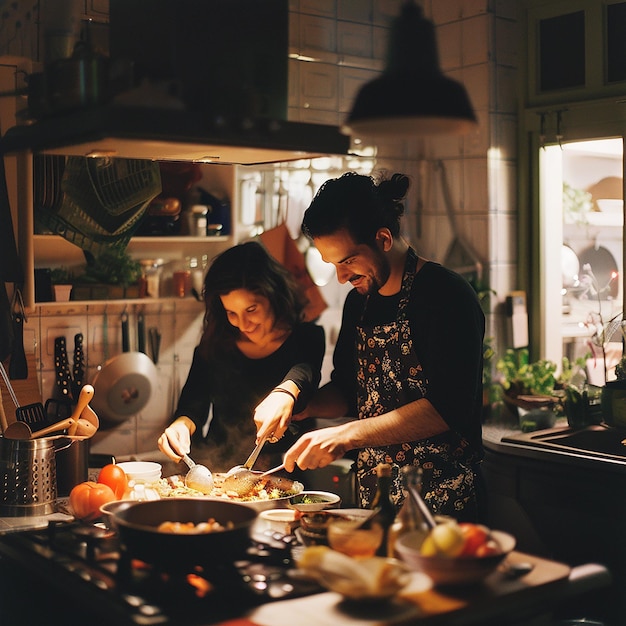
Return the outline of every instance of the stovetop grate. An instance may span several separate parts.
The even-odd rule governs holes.
[[[91,607],[96,606],[104,619],[117,621],[109,623],[149,626],[160,624],[202,624],[213,623],[240,616],[247,609],[267,602],[312,594],[321,590],[316,583],[293,576],[292,549],[296,543],[293,537],[273,533],[252,541],[244,559],[208,569],[200,567],[173,572],[134,560],[120,545],[116,534],[101,526],[85,526],[78,523],[50,523],[47,529],[0,536],[0,554],[49,587],[56,587],[61,602],[71,598]]]

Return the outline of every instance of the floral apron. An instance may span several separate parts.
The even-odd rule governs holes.
[[[393,480],[391,491],[392,501],[399,507],[403,499],[403,495],[399,467],[410,464],[422,469],[422,495],[434,513],[461,518],[466,507],[475,510],[474,476],[468,442],[451,430],[431,438],[377,448],[370,447],[359,450],[356,466],[358,501],[361,508],[369,508],[376,492],[376,466],[380,463],[391,463]],[[390,323],[371,327],[362,325],[367,301],[357,330],[357,355],[358,365],[357,386],[358,418],[363,419],[374,417],[424,397],[429,385],[412,344],[410,324],[407,318],[409,300],[418,260],[416,253],[409,247],[404,271],[396,320]]]

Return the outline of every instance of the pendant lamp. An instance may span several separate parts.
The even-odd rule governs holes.
[[[341,128],[343,134],[372,139],[388,139],[439,134],[465,134],[476,127],[476,117],[465,89],[463,85],[443,75],[440,69],[434,25],[424,17],[421,7],[411,0],[404,3],[400,15],[394,19],[390,32],[386,69],[381,76],[364,85],[359,91],[350,114]]]

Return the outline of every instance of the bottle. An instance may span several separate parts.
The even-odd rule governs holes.
[[[373,519],[373,522],[381,525],[383,529],[383,538],[379,547],[376,553],[379,556],[388,556],[388,542],[389,530],[394,522],[396,515],[396,508],[390,498],[390,491],[392,479],[392,469],[390,464],[382,463],[376,467],[377,480],[377,490],[371,505],[371,509],[378,509],[378,512]]]
[[[428,527],[413,494],[414,489],[419,490],[421,483],[422,469],[414,466],[404,466],[401,471],[404,499],[403,503],[388,533],[388,556],[398,558],[395,548],[395,542],[402,535],[411,531],[420,530],[427,534],[428,532]]]

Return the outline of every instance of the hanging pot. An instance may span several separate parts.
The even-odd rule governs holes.
[[[154,362],[143,351],[131,352],[130,347],[128,314],[122,313],[122,353],[106,361],[93,380],[94,394],[91,404],[100,421],[103,428],[114,426],[123,422],[143,409],[149,401],[153,387],[157,379],[157,372]],[[143,332],[141,317],[138,329],[139,337]]]

